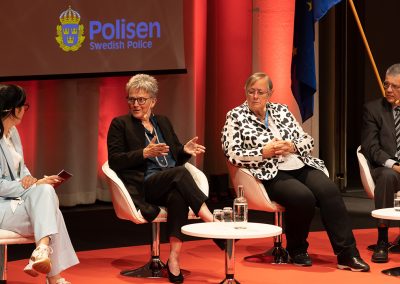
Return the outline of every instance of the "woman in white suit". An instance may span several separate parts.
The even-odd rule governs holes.
[[[41,179],[37,179],[32,176],[24,163],[22,147],[19,135],[15,126],[19,124],[29,106],[26,102],[26,96],[24,91],[21,87],[13,85],[0,85],[0,192],[0,228],[12,231],[27,236],[35,235],[36,248],[32,254],[28,264],[24,269],[25,272],[34,277],[40,273],[47,274],[47,284],[71,284],[59,274],[64,270],[79,262],[72,245],[66,228],[62,214],[58,207],[58,199],[53,187],[62,180],[56,175],[46,176]]]

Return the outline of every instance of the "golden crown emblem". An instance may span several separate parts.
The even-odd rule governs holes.
[[[80,21],[80,17],[79,13],[71,8],[71,6],[69,6],[69,8],[65,11],[61,13],[59,18],[61,23],[64,24],[78,24]]]

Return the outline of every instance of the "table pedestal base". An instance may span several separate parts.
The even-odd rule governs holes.
[[[222,281],[221,280],[220,284],[240,284],[240,282],[235,279],[234,278],[234,274],[226,274],[226,278]]]
[[[382,270],[382,274],[383,273],[390,276],[400,276],[400,267],[393,267],[395,268],[385,269],[387,270]]]
[[[267,251],[263,253],[244,257],[245,261],[256,263],[263,263],[282,264],[287,264],[288,262],[288,254],[285,248],[282,247],[280,242],[274,244],[274,247]]]

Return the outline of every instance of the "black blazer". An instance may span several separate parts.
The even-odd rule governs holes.
[[[393,116],[392,105],[384,98],[375,100],[368,103],[364,106],[363,119],[361,150],[371,164],[372,167],[382,166],[387,159],[394,159],[397,148],[396,142],[394,118]]]
[[[158,215],[160,210],[158,206],[150,204],[145,201],[143,184],[144,182],[144,175],[146,168],[146,162],[143,156],[143,150],[145,147],[145,131],[141,121],[129,114],[123,116],[117,117],[113,119],[110,125],[107,138],[108,154],[108,160],[110,168],[114,170],[121,179],[132,197],[134,204],[140,209],[143,216],[149,223]],[[191,155],[184,152],[183,147],[176,135],[172,126],[168,118],[164,116],[156,115],[156,119],[167,145],[169,145],[171,153],[176,162],[176,166],[182,165],[190,159]]]

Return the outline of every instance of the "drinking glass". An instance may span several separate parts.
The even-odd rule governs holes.
[[[223,211],[224,222],[232,222],[233,220],[233,211],[232,207],[225,207],[224,206]]]
[[[222,209],[214,209],[213,214],[213,221],[216,222],[216,221],[223,222],[224,220],[224,213]]]
[[[400,190],[398,193],[397,191],[394,195],[394,210],[396,211],[400,211]]]

